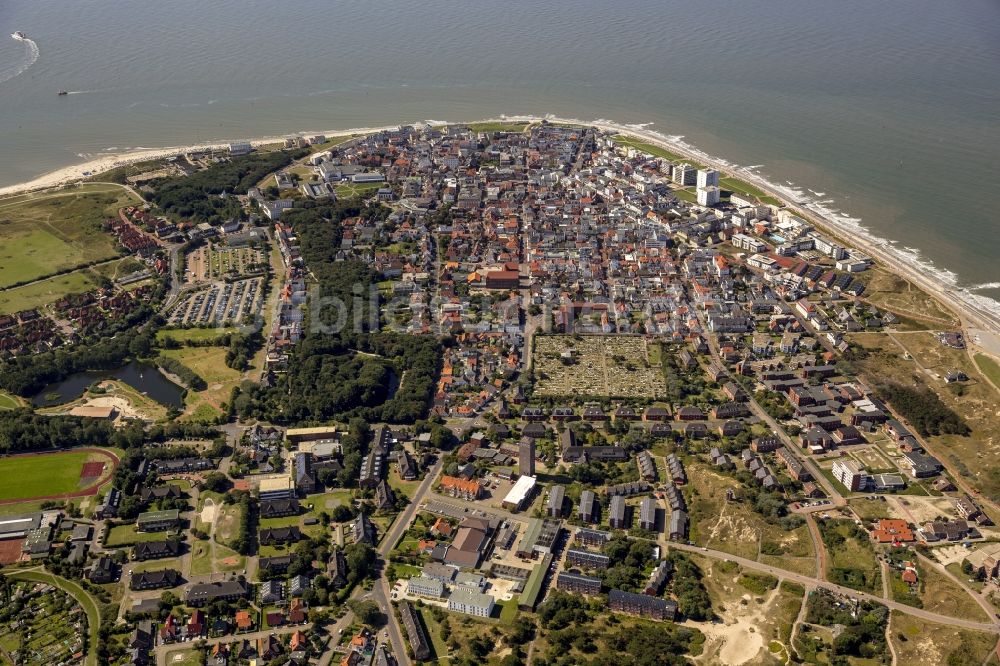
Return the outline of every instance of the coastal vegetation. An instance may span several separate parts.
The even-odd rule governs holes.
[[[698,629],[671,624],[636,620],[621,623],[617,617],[606,615],[599,599],[589,599],[559,591],[553,591],[537,609],[541,628],[533,663],[548,666],[560,666],[585,662],[597,666],[625,663],[654,666],[688,664],[685,654],[699,654],[706,639]]]
[[[964,419],[942,402],[935,392],[924,386],[909,386],[894,382],[881,382],[876,385],[877,392],[923,436],[950,434],[964,436],[972,432]]]
[[[243,218],[247,215],[236,198],[221,195],[244,193],[268,174],[286,166],[294,159],[307,153],[303,151],[275,151],[258,153],[233,158],[229,161],[189,175],[162,179],[153,183],[153,191],[148,197],[165,212],[181,219],[217,224],[227,219]]]
[[[845,663],[845,658],[852,657],[880,661],[887,651],[885,628],[890,611],[884,606],[870,601],[860,602],[857,607],[841,603],[839,599],[825,590],[812,591],[807,599],[806,622],[821,627],[842,627],[830,642],[813,640],[813,634],[820,634],[806,626],[798,635],[795,648],[800,659],[808,663]],[[823,653],[824,660],[819,659],[819,653]]]
[[[1000,388],[1000,365],[993,358],[981,353],[976,353],[974,357],[975,364],[982,373],[995,387]]]
[[[102,231],[101,225],[107,217],[115,217],[120,207],[139,202],[126,190],[116,186],[87,185],[65,189],[52,190],[38,195],[26,195],[0,199],[0,288],[9,288],[26,284],[35,280],[116,257],[119,253],[113,236]]]

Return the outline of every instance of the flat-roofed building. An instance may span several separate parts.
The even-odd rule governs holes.
[[[545,555],[551,553],[553,545],[556,541],[562,524],[559,520],[544,519],[530,519],[527,527],[517,547],[516,555],[525,558],[533,558],[539,554]]]
[[[514,485],[502,501],[501,506],[508,511],[518,511],[524,508],[532,496],[537,483],[536,477],[530,476],[520,476]]]
[[[612,496],[609,511],[609,523],[612,528],[621,529],[626,529],[628,526],[626,521],[627,519],[625,497],[620,495]]]
[[[597,505],[595,493],[590,490],[584,490],[581,492],[578,510],[578,515],[579,519],[585,522],[592,523],[597,521]]]
[[[288,474],[261,478],[258,485],[259,500],[292,499],[296,497],[295,485],[292,479]]]

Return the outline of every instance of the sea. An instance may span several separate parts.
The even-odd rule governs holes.
[[[998,0],[708,0],[571,0],[300,0],[290,3],[245,0],[0,0],[0,186],[23,182],[50,170],[122,150],[429,120],[466,121],[506,114],[536,114],[640,124],[754,171],[889,240],[940,279],[986,298],[1000,299],[1000,8]],[[27,33],[29,43],[6,37],[15,29]]]

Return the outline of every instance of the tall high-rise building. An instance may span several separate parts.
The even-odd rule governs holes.
[[[719,171],[712,169],[706,169],[697,171],[697,188],[719,187]]]
[[[713,206],[719,203],[720,199],[720,191],[718,187],[714,186],[709,186],[707,187],[701,187],[697,188],[697,203],[702,206]]]
[[[674,183],[685,186],[695,184],[697,175],[696,170],[690,164],[682,163],[673,167],[672,172],[672,179]]]
[[[518,448],[518,472],[520,476],[535,476],[535,440],[530,437],[525,437],[520,440]]]

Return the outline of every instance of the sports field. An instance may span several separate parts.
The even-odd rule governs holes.
[[[116,216],[118,208],[137,201],[123,189],[111,186],[94,186],[76,188],[0,199],[0,288],[19,283],[34,280],[76,266],[115,257],[117,254],[114,237],[100,229],[101,223],[108,217]]]
[[[61,452],[36,455],[17,456],[0,458],[0,476],[4,481],[0,486],[0,501],[25,500],[69,495],[92,488],[101,476],[109,477],[114,461],[109,454],[93,449]],[[106,463],[103,467],[103,474],[97,473],[97,464]]]

